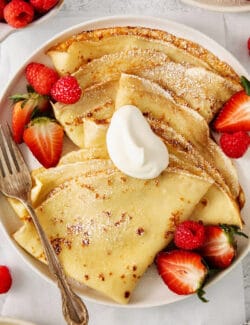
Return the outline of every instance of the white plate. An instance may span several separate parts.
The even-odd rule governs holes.
[[[142,26],[166,30],[178,36],[186,38],[199,43],[227,62],[241,75],[247,76],[247,73],[238,61],[227,51],[214,41],[201,33],[188,27],[171,21],[158,19],[151,17],[110,17],[86,22],[68,29],[41,46],[23,65],[6,89],[3,96],[0,114],[0,121],[10,120],[11,104],[8,96],[17,92],[25,91],[24,69],[29,61],[37,61],[49,64],[49,59],[44,53],[51,45],[74,34],[78,33],[84,30],[115,26]],[[124,307],[132,308],[135,307],[149,307],[162,305],[172,303],[186,298],[186,296],[178,296],[169,291],[157,274],[155,267],[153,265],[140,281],[132,297],[130,304]],[[11,210],[6,200],[0,196],[0,218],[4,230],[9,240],[26,262],[44,278],[51,280],[47,267],[27,254],[16,244],[11,235],[20,226],[20,222],[16,216]],[[84,286],[77,288],[82,297],[91,301],[114,306],[118,305],[95,291]],[[239,161],[239,171],[240,181],[246,193],[250,193],[250,173],[247,173],[248,168],[247,164],[250,160],[250,152],[249,155]],[[232,266],[215,278],[217,280],[231,270],[234,266],[238,264],[247,253],[249,248],[249,241],[239,239],[238,256]],[[28,151],[24,149],[27,161],[31,167],[35,167],[33,159]],[[248,200],[243,212],[243,216],[249,215],[250,208]],[[245,231],[249,234],[250,222],[245,217],[246,223]]]
[[[250,1],[244,0],[180,0],[183,2],[188,4],[206,9],[217,11],[228,12],[237,12],[250,11]]]
[[[36,325],[33,323],[28,322],[21,320],[11,318],[1,317],[0,317],[0,325]]]

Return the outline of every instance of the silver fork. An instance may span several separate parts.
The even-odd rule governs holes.
[[[31,216],[43,246],[47,258],[49,269],[54,276],[61,292],[63,315],[68,325],[87,325],[89,320],[87,308],[80,298],[73,292],[51,244],[46,235],[30,202],[31,180],[31,176],[21,153],[12,138],[10,129],[8,125],[4,126],[0,125],[0,191],[5,195],[20,200],[24,205]]]

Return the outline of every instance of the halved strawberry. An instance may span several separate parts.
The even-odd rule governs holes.
[[[232,262],[236,254],[236,242],[234,238],[234,233],[237,233],[235,227],[225,226],[221,226],[214,225],[210,226],[206,226],[205,229],[206,239],[205,243],[201,249],[201,254],[209,265],[214,268],[224,269],[229,266]]]
[[[12,115],[12,125],[13,137],[16,143],[21,143],[23,140],[23,133],[26,125],[30,122],[31,118],[35,111],[43,112],[47,110],[49,106],[49,100],[47,96],[42,96],[36,93],[33,92],[29,93],[20,95],[18,94],[11,97],[15,104],[14,105]]]
[[[223,132],[249,131],[250,131],[250,97],[244,91],[240,91],[232,96],[229,100],[224,106],[216,119],[214,123],[214,127],[216,131]]]
[[[63,129],[55,120],[45,117],[38,117],[31,121],[28,126],[25,130],[23,136],[24,141],[27,145],[33,154],[42,165],[47,168],[55,166],[58,162],[60,158],[62,150],[63,142],[63,136],[64,134]]]
[[[163,252],[159,253],[156,259],[157,268],[160,275],[167,286],[174,292],[180,295],[186,295],[191,294],[196,292],[203,301],[207,301],[203,296],[204,292],[202,289],[205,279],[208,273],[208,270],[202,260],[202,257],[198,254],[194,252],[181,250],[172,250],[174,251]]]
[[[216,131],[221,132],[229,132],[246,131],[250,131],[250,83],[245,77],[241,77],[242,84],[245,89],[244,91],[240,91],[234,94],[225,104],[219,114],[214,123],[214,127]]]

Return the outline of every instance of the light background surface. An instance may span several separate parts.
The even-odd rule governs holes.
[[[0,46],[0,94],[8,81],[25,58],[46,40],[66,28],[89,19],[112,15],[130,14],[135,15],[149,15],[157,17],[170,19],[190,26],[210,36],[234,55],[250,73],[250,59],[246,45],[247,40],[250,35],[250,13],[221,13],[212,12],[182,4],[179,0],[92,0],[67,0],[61,12],[45,24],[10,35]],[[235,269],[217,284],[206,291],[210,302],[202,305],[194,296],[181,302],[171,305],[146,309],[128,310],[103,306],[87,302],[91,317],[90,325],[123,325],[127,324],[136,325],[144,324],[167,325],[240,325],[250,318],[250,257],[246,257],[242,264]],[[9,265],[12,271],[14,281],[12,289],[8,294],[0,296],[0,315],[16,317],[34,322],[38,325],[64,325],[61,315],[60,296],[56,288],[42,279],[27,266],[5,239],[5,235],[0,230],[0,263]]]

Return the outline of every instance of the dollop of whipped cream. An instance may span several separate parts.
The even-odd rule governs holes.
[[[144,179],[152,179],[157,177],[168,166],[169,160],[169,156],[167,148],[159,137],[155,135],[150,126],[139,109],[135,106],[131,105],[126,105],[119,108],[113,115],[107,133],[106,142],[109,155],[116,167],[124,173],[135,178]]]

